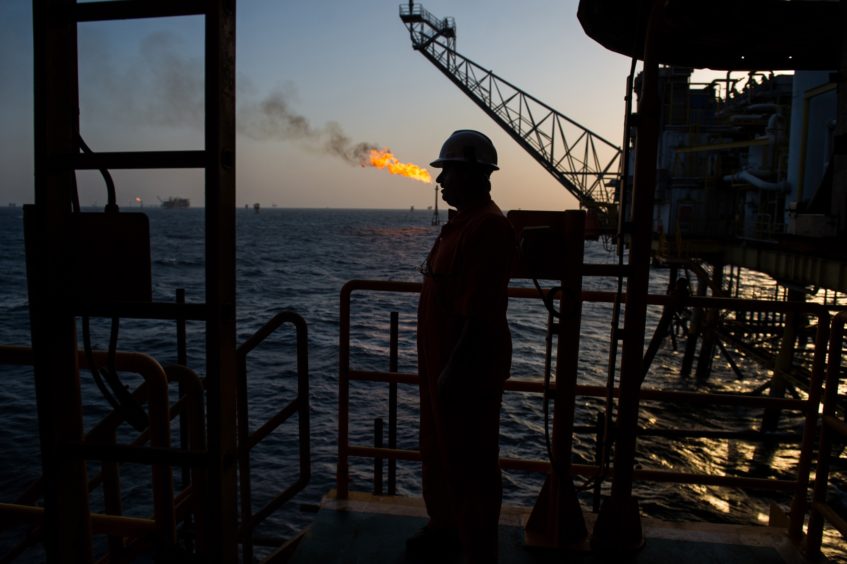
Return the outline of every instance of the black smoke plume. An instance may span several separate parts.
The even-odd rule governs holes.
[[[238,132],[255,140],[291,140],[301,142],[311,149],[341,158],[350,164],[359,165],[366,164],[370,150],[379,148],[375,144],[364,142],[355,142],[345,134],[338,122],[331,121],[320,127],[313,127],[307,118],[291,110],[290,105],[285,95],[280,92],[275,92],[257,104],[248,104],[240,107],[238,117]]]
[[[204,109],[202,58],[190,53],[183,38],[172,32],[152,32],[139,41],[138,50],[120,59],[114,58],[111,40],[94,30],[80,34],[81,118],[85,124],[86,116],[104,116],[112,123],[128,127],[151,125],[164,125],[202,130]],[[378,148],[376,144],[352,140],[337,122],[331,121],[316,127],[306,117],[292,110],[288,95],[279,89],[259,101],[249,99],[249,80],[239,77],[239,88],[237,92],[237,130],[240,135],[259,141],[293,141],[308,150],[337,157],[352,165],[367,164],[370,150]]]

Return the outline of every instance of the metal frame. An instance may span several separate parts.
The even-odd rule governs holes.
[[[205,216],[206,294],[201,316],[206,322],[206,363],[208,403],[208,478],[203,511],[207,528],[200,551],[206,562],[236,561],[237,557],[236,462],[235,248],[235,0],[145,0],[105,1],[79,4],[74,0],[33,0],[34,43],[35,197],[32,232],[27,245],[31,320],[42,456],[45,481],[45,543],[49,562],[91,561],[92,555],[86,472],[82,458],[61,455],[66,445],[82,443],[82,425],[74,316],[79,305],[64,303],[60,296],[60,259],[65,250],[76,170],[92,168],[139,168],[184,167],[205,169]],[[205,16],[205,150],[189,151],[79,155],[78,77],[76,25],[82,21],[197,15]],[[102,308],[126,317],[155,310],[168,315],[154,304],[136,304],[125,309],[108,303]],[[181,316],[179,307],[171,312]]]

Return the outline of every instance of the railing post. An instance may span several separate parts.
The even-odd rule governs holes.
[[[572,453],[578,367],[579,347],[582,307],[582,270],[584,254],[584,211],[569,210],[564,212],[561,235],[565,246],[562,255],[568,259],[561,273],[560,307],[557,328],[555,382],[551,442],[551,472],[547,477],[525,526],[525,541],[530,545],[560,548],[578,545],[584,542],[588,533],[572,479]]]
[[[389,385],[388,448],[393,449],[397,448],[397,383],[393,380]],[[395,373],[398,371],[398,340],[399,327],[398,312],[391,312],[390,317],[389,360],[389,371]],[[391,458],[388,462],[388,482],[387,491],[388,495],[396,495],[396,470],[397,462],[395,458]]]
[[[373,470],[374,482],[373,493],[376,495],[383,495],[383,458],[377,455],[374,459],[374,465]],[[374,419],[374,444],[375,448],[383,448],[383,433],[384,423],[383,419],[378,417]]]
[[[187,343],[186,320],[181,312],[176,319],[177,363],[182,366],[187,366]],[[187,450],[189,437],[188,432],[188,421],[186,411],[181,411],[179,418],[180,440],[180,447]],[[190,467],[184,464],[181,469],[181,486],[184,488],[190,484]],[[180,288],[176,290],[176,303],[179,305],[185,305],[186,289]],[[178,394],[181,399],[185,394],[185,386],[183,380],[180,380],[178,384]],[[190,520],[190,515],[186,518]]]
[[[339,352],[338,429],[338,446],[336,484],[336,495],[338,499],[347,499],[349,490],[348,444],[349,436],[349,374],[350,352],[349,348],[350,330],[350,297],[356,283],[349,282],[341,289],[339,319]]]

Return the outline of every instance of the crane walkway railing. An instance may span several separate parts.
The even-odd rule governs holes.
[[[453,17],[439,18],[435,17],[432,13],[425,9],[420,5],[415,5],[411,4],[405,5],[400,5],[400,16],[403,21],[410,24],[417,23],[424,23],[437,33],[446,37],[455,37],[455,21]]]

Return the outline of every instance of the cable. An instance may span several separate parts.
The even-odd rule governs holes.
[[[120,405],[116,399],[106,386],[94,359],[90,336],[89,317],[85,314],[82,318],[82,327],[84,350],[88,365],[96,384],[101,393],[107,400],[114,410],[120,410]]]
[[[609,353],[603,431],[602,450],[597,478],[599,481],[608,471],[608,463],[613,430],[612,414],[614,402],[614,395],[615,375],[617,362],[618,336],[620,329],[620,315],[623,298],[623,278],[625,231],[626,199],[626,187],[629,168],[630,141],[629,120],[632,109],[632,94],[637,60],[634,56],[631,60],[630,71],[627,79],[626,104],[624,126],[624,138],[621,168],[621,184],[620,211],[618,219],[617,247],[618,269],[617,284],[613,306],[611,324],[610,349]]]
[[[145,430],[149,425],[149,417],[145,411],[122,381],[115,367],[116,363],[118,330],[118,318],[113,317],[110,334],[110,340],[106,367],[98,367],[94,358],[90,335],[89,317],[85,314],[82,318],[83,341],[86,358],[95,383],[114,411],[118,412],[130,425],[140,432]]]
[[[107,367],[98,367],[95,361],[91,344],[89,317],[85,314],[82,318],[83,339],[86,358],[95,383],[114,411],[120,413],[123,418],[139,432],[145,430],[149,425],[149,418],[144,409],[133,396],[126,385],[122,382],[116,368],[116,361],[119,326],[119,317],[112,317],[107,362]],[[116,192],[114,182],[108,170],[101,167],[99,170],[105,182],[107,191],[107,203],[104,212],[109,213],[118,213],[119,208],[116,202]],[[80,212],[79,196],[74,175],[74,185],[72,193],[72,208],[75,214]],[[80,135],[78,139],[81,150],[87,154],[95,154]]]
[[[107,204],[104,211],[109,212],[117,212],[119,209],[116,203],[116,192],[114,182],[108,169],[104,168],[100,168],[99,170],[105,182],[107,191]],[[80,134],[79,139],[80,147],[85,154],[95,154],[85,142]],[[74,196],[76,204],[75,211],[79,211],[78,193],[74,189]]]
[[[561,311],[556,310],[553,301],[556,294],[563,290],[560,286],[554,287],[545,293],[537,279],[533,278],[533,282],[548,312],[548,320],[545,341],[545,355],[543,389],[543,419],[545,447],[554,472],[559,476],[560,480],[571,479],[567,474],[561,461],[557,459],[553,451],[550,427],[550,411],[549,406],[552,395],[551,385],[552,377],[552,350],[554,329],[556,325],[554,320],[561,317]],[[598,479],[602,479],[602,472],[598,472],[598,474],[588,478],[579,486],[574,485],[575,494],[594,487]]]

